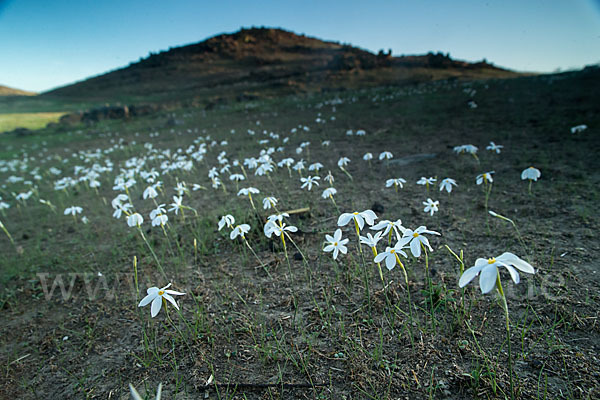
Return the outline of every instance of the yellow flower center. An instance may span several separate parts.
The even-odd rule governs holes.
[[[338,242],[334,242],[334,246],[338,246]]]
[[[483,176],[483,178],[487,179],[488,178],[488,174],[486,173],[484,173]]]
[[[164,290],[160,290],[158,293],[158,295],[162,296],[165,292]]]
[[[392,254],[395,254],[395,249],[393,249],[389,252]]]
[[[413,236],[415,238],[419,236],[419,233],[415,232],[414,231]]]
[[[358,212],[354,212],[353,215],[358,215],[359,213]]]
[[[492,257],[493,258],[489,258],[488,260],[488,264],[492,264],[496,263],[496,259]]]

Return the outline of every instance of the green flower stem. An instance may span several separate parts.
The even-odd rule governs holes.
[[[514,400],[515,393],[514,388],[513,377],[512,356],[511,351],[510,328],[510,324],[508,308],[507,304],[506,297],[503,290],[500,278],[500,274],[498,270],[496,281],[496,286],[502,300],[502,306],[504,310],[506,319],[506,332],[507,336],[508,356],[509,373],[510,389],[511,400]]]
[[[370,290],[369,283],[368,272],[363,252],[360,243],[360,233],[359,226],[355,218],[354,220],[355,228],[358,241],[358,247],[362,262],[363,269],[363,273],[365,285],[365,292],[367,299],[369,316],[371,316],[371,303]]]
[[[429,273],[428,262],[428,253],[426,248],[422,243],[420,244],[424,252],[425,256],[426,281],[427,281],[429,293],[429,297],[431,309],[431,317],[432,327],[435,333],[436,327],[434,310],[433,297],[433,288],[431,280]]]
[[[141,236],[151,253],[156,262],[160,272],[162,273],[163,277],[167,282],[169,280],[168,279],[160,262],[154,251],[145,236],[140,226],[138,226],[138,229]]]

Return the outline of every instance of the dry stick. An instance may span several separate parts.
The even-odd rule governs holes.
[[[324,387],[329,385],[326,383],[281,383],[279,384],[275,383],[271,384],[259,383],[214,383],[212,384],[196,386],[198,390],[207,390],[211,388],[220,387],[230,388],[228,387],[240,388],[259,389],[278,388],[290,389],[297,388],[303,388]]]

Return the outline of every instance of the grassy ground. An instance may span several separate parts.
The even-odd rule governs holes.
[[[48,123],[57,122],[64,113],[62,112],[47,112],[43,113],[24,113],[0,114],[0,133],[13,130],[17,128],[25,128],[33,130],[44,128]]]
[[[0,137],[0,197],[12,206],[0,216],[14,243],[6,235],[1,238],[0,306],[4,322],[0,327],[0,398],[128,398],[128,382],[149,396],[162,381],[164,398],[312,398],[335,399],[511,398],[510,369],[503,311],[494,293],[482,296],[475,281],[462,290],[457,287],[460,265],[446,247],[463,254],[465,267],[510,250],[536,267],[536,275],[521,274],[521,283],[514,286],[505,270],[501,273],[510,313],[510,339],[515,399],[591,399],[600,397],[597,257],[600,249],[595,233],[600,223],[596,210],[599,193],[598,76],[589,73],[469,83],[440,83],[404,88],[392,87],[237,104],[206,110],[184,108],[174,116],[184,124],[170,127],[171,112],[125,122],[111,121],[87,128],[48,132],[28,138]],[[427,257],[428,285],[425,256],[403,258],[408,274],[408,285],[399,266],[380,273],[366,245],[359,251],[353,226],[342,227],[349,251],[335,260],[322,250],[326,234],[334,234],[339,213],[374,209],[380,220],[400,220],[408,228],[424,225],[442,235],[429,237],[433,250]],[[262,177],[245,168],[249,178],[238,186],[259,188],[254,212],[248,198],[235,196],[238,188],[227,177],[242,170],[232,162],[255,156],[270,146],[284,148],[272,154],[275,161],[290,157],[324,164],[318,189],[301,189],[299,173],[282,168]],[[184,214],[169,213],[169,227],[151,227],[148,215],[156,204],[141,197],[147,185],[139,171],[159,170],[203,146],[207,154],[188,171],[174,169],[159,176],[164,186],[156,202],[170,204],[178,182],[205,187],[184,196]],[[291,215],[286,222],[299,228],[284,249],[279,239],[268,239],[261,233],[266,215],[261,200],[269,194],[278,198],[279,211],[309,207],[311,211]],[[112,216],[114,177],[127,168],[138,183],[128,189],[131,202],[145,220],[141,231]],[[148,287],[169,284],[186,295],[177,297],[181,312],[169,305],[151,319],[149,307],[136,307]],[[78,177],[95,164],[113,170],[100,173],[97,191],[83,181],[65,190],[53,190],[54,182],[64,177]],[[247,242],[229,239],[229,230],[217,231],[218,219],[226,213],[251,226]],[[516,226],[486,213],[484,189],[474,183],[476,175],[495,170],[488,208],[514,220]],[[227,190],[212,188],[208,174],[223,150],[232,167],[221,175]],[[455,178],[459,185],[450,194],[415,184],[420,177]],[[519,173],[531,165],[542,171],[530,194]],[[328,169],[335,176],[336,205],[321,196]],[[453,154],[453,146],[471,143],[479,147],[478,158]],[[440,211],[432,216],[422,211],[427,197],[440,201]],[[69,206],[81,206],[88,223],[62,213]],[[408,180],[402,189],[385,188],[385,180],[400,177]],[[349,157],[352,180],[336,166],[341,156]],[[400,164],[376,160],[381,151],[391,151]],[[504,146],[500,155],[484,149],[491,140]],[[569,127],[585,123],[590,129],[574,136]],[[13,195],[33,190],[30,199],[18,202]],[[346,136],[348,130],[366,129],[366,136]],[[361,160],[366,151],[376,156],[371,163]],[[303,142],[311,142],[297,155],[296,150]],[[473,98],[479,107],[472,109],[466,104]],[[379,253],[385,250],[387,237],[378,246]]]

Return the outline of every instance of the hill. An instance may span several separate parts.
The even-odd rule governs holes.
[[[0,85],[0,96],[34,96],[38,94],[36,93],[22,90]]]
[[[231,34],[222,34],[198,43],[170,49],[147,57],[120,69],[45,93],[43,96],[81,101],[98,100],[104,101],[117,100],[127,103],[182,100],[200,100],[214,98],[240,98],[353,88],[359,87],[429,81],[438,79],[503,77],[516,76],[515,72],[505,70],[486,63],[469,63],[453,60],[447,55],[430,53],[426,55],[395,57],[382,52],[376,54],[351,46],[304,36],[280,29],[250,28]]]

